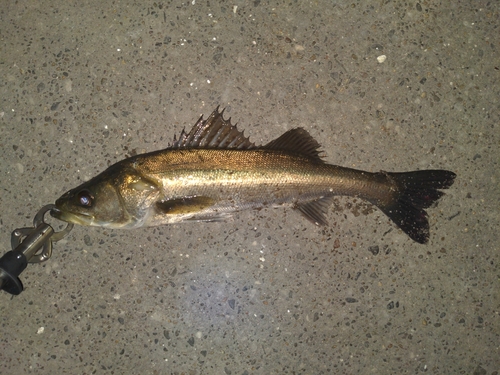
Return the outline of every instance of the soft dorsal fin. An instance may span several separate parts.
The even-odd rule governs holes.
[[[266,149],[290,152],[306,156],[316,161],[323,162],[321,158],[319,149],[321,146],[304,128],[295,128],[286,132],[276,139],[263,146],[262,148]]]
[[[243,132],[239,131],[236,126],[231,124],[231,119],[225,120],[223,117],[224,109],[220,113],[218,106],[206,120],[204,120],[202,115],[188,134],[183,130],[178,140],[175,139],[171,148],[175,149],[188,148],[203,148],[226,149],[250,149],[255,148],[255,144],[251,142],[248,138],[244,136]]]

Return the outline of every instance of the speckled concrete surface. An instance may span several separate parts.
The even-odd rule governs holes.
[[[254,142],[267,142],[292,127],[303,126],[324,145],[328,162],[373,171],[398,171],[431,168],[448,168],[459,174],[455,184],[430,213],[432,232],[429,245],[417,245],[392,225],[380,212],[348,199],[338,199],[329,216],[330,228],[316,228],[291,210],[267,210],[241,213],[229,222],[179,225],[129,231],[76,227],[64,242],[55,245],[53,257],[43,265],[30,265],[21,276],[26,288],[18,297],[0,293],[0,374],[353,374],[497,374],[500,368],[499,223],[499,4],[495,1],[453,2],[338,2],[198,1],[183,2],[64,2],[10,2],[1,8],[0,107],[0,240],[7,252],[12,229],[29,225],[35,213],[67,190],[131,153],[163,149],[175,134],[220,104]]]

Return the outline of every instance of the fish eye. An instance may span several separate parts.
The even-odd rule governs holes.
[[[91,193],[87,190],[81,190],[77,195],[78,201],[81,206],[88,207],[92,207],[93,202],[94,198]]]

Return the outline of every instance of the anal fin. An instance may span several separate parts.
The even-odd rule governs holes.
[[[295,205],[294,209],[298,210],[301,214],[314,224],[324,226],[328,224],[326,218],[326,214],[331,202],[332,197],[324,197],[303,203],[299,203]]]

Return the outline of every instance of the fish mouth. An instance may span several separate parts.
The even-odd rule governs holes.
[[[90,225],[91,221],[92,221],[92,217],[80,214],[73,213],[66,211],[60,209],[56,207],[55,207],[50,210],[50,215],[56,219],[70,223],[81,225]]]
[[[50,215],[55,218],[63,221],[70,222],[71,222],[73,217],[75,217],[76,216],[65,211],[63,211],[56,207],[55,207],[50,210]]]
[[[57,219],[61,219],[59,218],[61,217],[63,212],[59,209],[57,207],[53,207],[52,209],[51,207],[50,214],[51,216]]]

